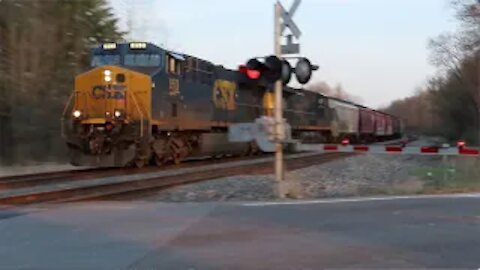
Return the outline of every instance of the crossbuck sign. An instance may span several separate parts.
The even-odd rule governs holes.
[[[280,3],[278,3],[281,9],[281,15],[282,21],[280,34],[282,35],[288,27],[289,31],[293,34],[291,35],[287,35],[287,44],[282,46],[281,50],[283,54],[300,54],[300,45],[292,40],[292,35],[296,38],[299,39],[301,35],[301,31],[293,20],[293,16],[301,2],[301,0],[295,0],[295,1],[288,12],[285,9]]]

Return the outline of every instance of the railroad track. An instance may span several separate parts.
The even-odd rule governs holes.
[[[186,165],[182,168],[172,166],[161,170],[157,169],[153,171],[138,173],[119,174],[110,175],[114,173],[108,169],[100,173],[106,174],[100,177],[97,173],[95,177],[91,175],[95,171],[88,171],[88,178],[82,177],[76,179],[81,181],[70,181],[68,172],[66,180],[60,181],[61,177],[55,174],[49,175],[56,177],[56,180],[49,180],[42,178],[38,181],[30,180],[36,178],[24,179],[20,178],[7,180],[0,179],[0,184],[12,181],[9,188],[0,191],[0,205],[17,205],[84,201],[99,200],[113,200],[127,197],[132,198],[141,197],[148,193],[156,192],[176,186],[182,185],[229,176],[244,174],[262,174],[271,173],[273,158],[271,156],[252,159],[245,157],[241,160],[220,162],[213,164],[207,161],[191,163],[195,165]],[[286,163],[289,170],[301,168],[351,156],[353,154],[338,153],[320,154],[310,153],[293,154],[286,157]],[[15,181],[24,181],[15,183]]]
[[[107,175],[112,174],[116,171],[111,168],[106,169],[98,168],[93,168],[89,169],[85,169],[71,170],[29,174],[0,177],[0,190],[5,189],[18,188],[44,184],[53,183],[64,181],[67,179],[72,181],[77,180],[86,179],[90,176]]]
[[[102,177],[106,177],[120,175],[130,175],[153,172],[171,169],[179,169],[198,166],[208,165],[208,164],[242,160],[252,158],[250,157],[225,157],[221,159],[211,159],[213,158],[204,159],[188,160],[181,164],[177,165],[166,165],[160,168],[155,166],[153,166],[142,168],[93,168],[52,172],[27,174],[10,176],[0,177],[0,190],[39,186],[49,184],[77,181],[94,179]],[[261,156],[266,156],[269,154],[262,154]]]
[[[150,193],[154,193],[174,186],[183,185],[206,180],[242,174],[263,174],[272,173],[272,156],[265,154],[257,157],[225,157],[221,159],[213,159],[189,161],[178,165],[172,165],[161,168],[149,167],[141,169],[131,168],[99,168],[23,175],[6,177],[0,177],[0,205],[15,205],[54,202],[66,202],[113,199],[138,198]],[[287,165],[289,170],[301,168],[342,158],[352,155],[344,153],[331,153],[325,154],[309,153],[307,154],[293,154],[287,155]],[[398,141],[382,142],[382,144],[397,144]]]

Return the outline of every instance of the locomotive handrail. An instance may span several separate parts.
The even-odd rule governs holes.
[[[141,110],[139,105],[134,94],[129,91],[128,92],[128,93],[131,97],[137,110],[137,111],[140,115],[140,119],[141,121],[140,126],[141,130],[140,131],[140,137],[143,137],[143,132],[144,134],[143,128],[144,130],[144,123],[143,125],[144,119],[144,118],[142,110]]]
[[[66,139],[65,132],[65,116],[69,106],[70,106],[72,99],[74,95],[74,93],[72,92],[69,97],[67,102],[64,108],[61,119],[60,118],[61,124],[61,134],[62,138]]]

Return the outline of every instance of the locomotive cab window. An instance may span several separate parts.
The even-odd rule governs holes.
[[[180,72],[179,67],[180,66],[178,62],[177,62],[175,58],[171,57],[169,57],[168,68],[169,73],[173,74],[177,74],[177,76]]]
[[[146,67],[155,67],[160,66],[161,62],[161,58],[159,54],[127,54],[125,57],[125,65],[129,66]]]
[[[183,56],[173,53],[169,53],[167,59],[167,63],[168,71],[171,75],[172,74],[180,75],[181,73],[182,66],[185,59]]]
[[[116,54],[107,54],[105,55],[94,55],[92,58],[91,62],[91,66],[94,67],[105,65],[119,65],[120,63],[120,56]]]

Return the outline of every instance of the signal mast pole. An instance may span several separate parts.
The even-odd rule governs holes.
[[[282,131],[283,112],[282,107],[282,96],[283,86],[281,80],[277,80],[275,84],[275,103],[274,110],[276,138],[275,143],[275,176],[277,187],[278,196],[281,198],[285,198],[286,195],[284,189],[284,172],[283,149],[283,145],[280,139],[280,135]],[[281,38],[281,16],[282,8],[279,1],[277,1],[274,6],[274,47],[275,55],[280,59],[282,55]]]
[[[478,140],[478,142],[477,142],[479,149],[480,147],[480,70],[480,53],[478,47],[477,49],[476,55],[477,59],[477,73],[479,81],[478,83],[477,81],[477,88],[478,93],[477,106],[478,113],[477,118]],[[480,9],[480,0],[478,0],[476,1],[477,9],[477,16],[479,15],[478,13],[478,9]]]

